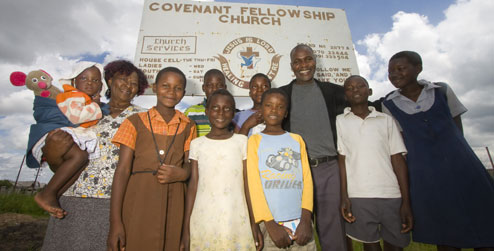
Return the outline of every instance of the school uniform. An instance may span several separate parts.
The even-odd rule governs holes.
[[[191,140],[196,136],[195,124],[180,112],[176,111],[174,116],[167,124],[163,119],[155,107],[148,110],[158,150],[154,147],[153,136],[150,130],[148,113],[138,113],[128,118],[120,127],[113,139],[112,143],[126,145],[134,150],[134,157],[131,175],[129,179],[123,202],[122,213],[123,222],[126,232],[126,250],[179,250],[184,212],[185,182],[176,182],[168,184],[160,184],[153,172],[157,170],[160,164],[158,160],[158,151],[161,159],[169,151],[164,163],[180,167],[184,165],[184,152],[189,150]],[[172,139],[174,143],[170,146]]]
[[[400,124],[408,154],[407,159],[409,174],[411,203],[414,219],[413,240],[417,242],[451,246],[461,248],[494,247],[494,182],[479,159],[470,147],[459,129],[452,119],[467,110],[454,107],[463,107],[462,103],[451,106],[450,103],[458,98],[445,95],[437,85],[427,81],[418,81],[424,86],[417,102],[412,101],[400,94],[398,90],[394,91],[388,95],[383,103],[387,109]],[[446,93],[453,92],[449,88]]]

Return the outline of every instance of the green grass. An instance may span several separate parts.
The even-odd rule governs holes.
[[[432,245],[420,243],[411,242],[405,249],[404,247],[404,251],[435,251],[437,250],[435,245]],[[353,251],[363,251],[363,244],[355,241],[352,241],[353,247]],[[321,250],[319,243],[317,234],[314,227],[314,231],[317,249],[319,251]],[[473,251],[473,249],[461,249],[464,251]],[[382,242],[381,245],[382,247]]]
[[[7,212],[13,213],[26,214],[38,217],[47,217],[50,215],[38,206],[34,200],[34,196],[30,195],[22,194],[12,193],[10,194],[0,194],[0,213],[9,213]]]
[[[405,248],[404,247],[404,251],[435,251],[437,250],[435,245],[424,244],[420,243],[411,242],[410,245]],[[356,251],[363,251],[363,245],[364,244],[353,241],[353,250]],[[473,249],[461,249],[464,251],[473,251]]]

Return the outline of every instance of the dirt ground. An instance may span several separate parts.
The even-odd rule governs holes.
[[[10,213],[0,214],[0,251],[23,251],[30,250],[28,251],[40,250],[41,248],[44,236],[48,222],[48,218],[36,218],[29,215]]]

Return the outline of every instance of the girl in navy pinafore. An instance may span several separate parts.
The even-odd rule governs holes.
[[[447,104],[446,96],[439,88],[435,88],[434,103],[428,111],[408,115],[394,104],[393,100],[385,100],[383,103],[402,127],[404,140],[408,151],[407,161],[409,170],[411,201],[414,218],[413,241],[461,248],[470,247],[494,247],[494,183],[483,165],[468,144],[459,129],[454,122]]]

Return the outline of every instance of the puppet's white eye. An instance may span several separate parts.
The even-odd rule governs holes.
[[[39,77],[42,79],[40,80],[46,80],[48,79],[44,76]]]
[[[38,81],[38,79],[37,78],[33,78],[32,81],[33,83],[37,83]]]

